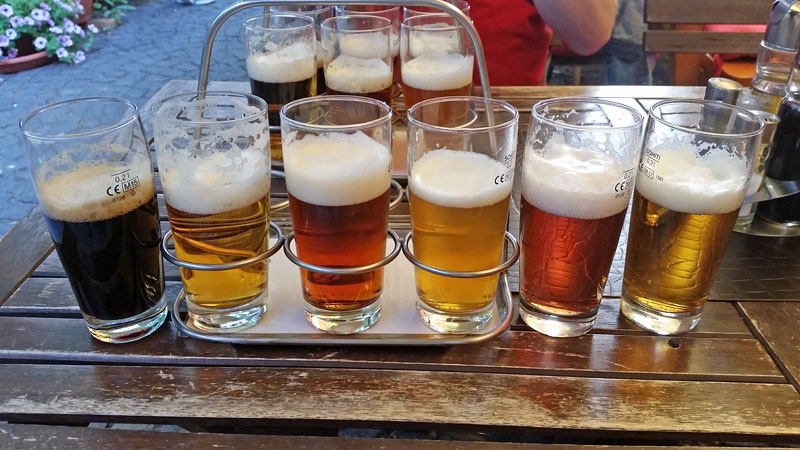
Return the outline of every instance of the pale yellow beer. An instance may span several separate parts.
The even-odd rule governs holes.
[[[414,255],[420,262],[436,268],[454,271],[473,271],[493,268],[500,264],[512,182],[501,182],[499,177],[508,170],[505,165],[483,154],[442,149],[428,152],[414,163],[409,179]],[[498,275],[466,279],[441,276],[416,268],[416,286],[419,297],[427,305],[437,310],[450,313],[470,313],[486,307],[492,302],[496,292]]]
[[[697,311],[707,300],[745,193],[747,182],[746,162],[719,152],[704,159],[697,158],[689,151],[662,148],[656,149],[658,174],[662,179],[640,175],[636,181],[629,233],[622,295],[654,310],[666,313],[689,313]],[[671,174],[681,175],[672,179]]]

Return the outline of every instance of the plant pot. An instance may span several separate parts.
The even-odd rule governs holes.
[[[48,57],[46,51],[38,52],[23,56],[18,56],[10,60],[0,61],[0,73],[13,73],[45,65],[57,60],[55,57]]]
[[[73,21],[77,24],[82,25],[86,24],[93,16],[93,0],[80,0],[80,4],[84,7],[84,13],[80,15]]]

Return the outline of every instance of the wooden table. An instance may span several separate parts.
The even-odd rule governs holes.
[[[588,450],[598,444],[674,445],[711,442],[789,444],[800,442],[800,239],[770,239],[734,234],[704,315],[696,331],[677,337],[659,337],[642,331],[618,315],[624,244],[616,258],[595,331],[575,339],[552,339],[529,330],[518,321],[503,335],[485,344],[445,348],[263,347],[216,344],[180,336],[169,322],[147,339],[125,345],[111,345],[92,340],[85,327],[37,207],[0,241],[0,380],[0,418],[15,424],[0,424],[0,448],[115,448],[157,446],[171,448],[287,448],[332,449],[342,448],[429,449],[453,448],[445,441],[334,438],[339,427],[483,433],[472,437],[550,444],[459,443],[462,449],[521,449],[562,448],[562,443],[585,443]],[[661,97],[696,97],[703,94],[699,88],[639,87],[539,87],[535,88],[499,88],[493,93],[521,108],[521,137],[527,132],[530,106],[539,99],[555,96],[591,96],[616,99],[642,110]],[[195,432],[190,434],[98,429],[64,425],[84,425],[90,422],[177,424]],[[167,297],[173,299],[180,285],[177,270],[167,263]],[[169,83],[157,96],[193,87],[193,81]],[[211,88],[248,89],[246,83],[212,83]],[[401,206],[391,223],[402,225],[408,211]]]

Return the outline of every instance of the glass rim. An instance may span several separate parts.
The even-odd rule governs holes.
[[[603,99],[588,97],[555,97],[537,102],[531,109],[532,116],[539,121],[552,126],[573,130],[586,131],[631,130],[629,129],[641,128],[644,121],[645,116],[636,109],[622,103]],[[583,103],[599,104],[616,108],[622,109],[630,113],[635,120],[633,124],[616,127],[612,126],[588,125],[582,125],[568,124],[545,116],[541,113],[537,111],[537,108],[558,103]]]
[[[392,26],[392,21],[383,17],[365,14],[349,14],[347,15],[336,16],[327,18],[320,22],[320,28],[332,33],[372,33],[385,30],[391,30]],[[329,25],[335,22],[339,19],[350,19],[352,18],[360,19],[361,18],[377,19],[377,21],[385,24],[377,28],[373,28],[353,30],[341,30]]]
[[[259,31],[288,32],[302,30],[306,28],[313,28],[315,23],[314,18],[308,16],[303,14],[283,13],[272,13],[268,14],[262,14],[249,17],[242,22],[242,25],[245,29]],[[300,19],[298,20],[308,22],[304,25],[285,27],[279,27],[279,28],[247,23],[254,19],[259,19],[270,18],[272,17]]]
[[[85,97],[66,100],[45,105],[30,112],[23,117],[19,122],[19,126],[24,136],[38,140],[60,141],[104,134],[123,128],[138,120],[140,112],[138,106],[132,102],[126,99],[118,97],[94,96],[96,97]],[[125,105],[132,108],[132,112],[124,116],[122,119],[111,125],[80,132],[67,134],[62,134],[38,133],[25,127],[27,123],[37,115],[67,106],[72,104],[83,103],[91,103],[94,102],[116,103]]]
[[[341,11],[347,13],[344,15],[350,15],[354,12],[361,13],[360,15],[366,15],[387,14],[392,11],[400,10],[401,6],[391,6],[385,9],[372,11],[354,11],[347,9],[349,8],[363,6],[386,6],[384,5],[338,5],[334,8],[338,11]]]
[[[669,99],[660,101],[652,105],[648,113],[649,117],[665,126],[687,133],[697,135],[717,138],[736,139],[745,139],[754,137],[760,134],[763,130],[765,126],[763,120],[752,112],[741,107],[716,101],[700,99]],[[656,116],[655,110],[670,104],[686,104],[707,105],[735,111],[736,112],[742,114],[756,122],[759,126],[754,131],[743,133],[725,133],[705,131],[695,129],[672,123],[662,117]]]
[[[306,11],[292,10],[276,9],[276,11],[285,12],[290,14],[295,13],[299,15],[318,14],[325,11],[330,11],[332,7],[331,5],[324,5],[314,4],[312,5],[270,5],[270,9],[275,8],[296,8],[300,7],[309,6],[313,7],[313,9]]]
[[[401,23],[401,28],[414,31],[434,32],[455,31],[464,29],[464,26],[459,23],[456,18],[446,13],[429,13],[427,14],[420,14],[403,19]],[[456,22],[452,25],[446,24],[442,27],[431,28],[424,26],[427,24],[408,24],[407,22],[417,21],[419,19],[430,19],[435,18],[441,19],[444,18],[449,18]]]
[[[409,123],[415,126],[429,131],[468,134],[474,134],[500,130],[507,128],[518,122],[519,116],[519,112],[517,108],[507,102],[486,97],[476,96],[450,96],[446,97],[438,97],[425,100],[417,103],[407,110],[406,116]],[[474,128],[470,128],[448,127],[430,124],[422,121],[414,117],[414,113],[422,107],[438,103],[447,103],[449,102],[471,102],[490,103],[493,107],[498,106],[504,110],[513,112],[513,116],[509,119],[501,123],[497,123],[493,125]]]
[[[281,126],[289,125],[297,129],[325,132],[346,131],[358,131],[376,127],[387,121],[391,123],[393,112],[390,106],[382,101],[366,97],[350,95],[327,95],[313,96],[295,100],[282,106],[279,113]],[[345,125],[317,125],[299,121],[286,116],[286,111],[291,109],[309,103],[320,102],[323,101],[343,101],[357,103],[365,103],[375,105],[383,111],[384,115],[375,119],[361,123]]]
[[[242,92],[228,91],[221,90],[217,91],[187,91],[178,93],[168,96],[153,103],[149,108],[153,118],[153,124],[157,121],[161,121],[172,124],[178,124],[184,126],[194,126],[198,127],[219,126],[229,125],[251,120],[255,117],[260,116],[267,117],[267,103],[261,98],[251,94]],[[243,97],[249,100],[255,100],[258,104],[259,109],[258,113],[249,114],[243,117],[232,119],[210,121],[180,120],[159,115],[159,110],[169,102],[182,97],[192,96],[196,97],[201,93],[205,93],[204,100],[211,96],[228,97]],[[196,98],[188,100],[198,100]]]
[[[404,6],[404,10],[411,11],[418,15],[426,14],[445,14],[450,15],[442,10],[433,13],[427,12],[421,13],[418,8],[435,8],[431,6],[420,6],[414,5],[412,6]],[[465,13],[471,9],[471,5],[465,0],[457,0],[449,2],[463,13]]]

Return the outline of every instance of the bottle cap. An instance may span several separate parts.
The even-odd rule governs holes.
[[[773,3],[773,7],[765,34],[764,42],[772,46],[787,51],[796,52],[800,46],[800,1],[790,0],[777,0]]]
[[[749,110],[755,115],[761,119],[764,124],[764,129],[761,138],[761,144],[766,146],[771,145],[774,138],[778,123],[780,122],[780,118],[776,115],[771,113],[759,110]]]
[[[715,77],[709,79],[707,83],[704,98],[706,100],[712,100],[734,105],[742,88],[742,85],[736,81],[721,77]]]

